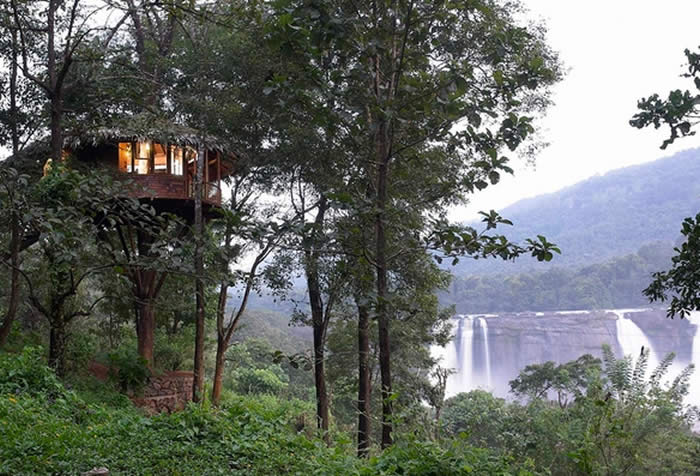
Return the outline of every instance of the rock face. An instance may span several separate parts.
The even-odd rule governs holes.
[[[602,344],[608,344],[616,355],[631,354],[636,358],[642,346],[650,347],[658,360],[673,351],[677,355],[675,368],[687,365],[695,359],[700,365],[700,338],[697,325],[685,319],[667,319],[663,310],[616,310],[612,311],[584,311],[465,316],[455,316],[453,341],[445,349],[435,349],[435,353],[442,357],[442,366],[455,369],[456,373],[449,378],[447,392],[448,396],[475,388],[488,389],[501,396],[508,396],[509,383],[526,365],[551,361],[561,363],[573,360],[586,353],[600,357]],[[696,353],[693,357],[693,346],[696,341]]]

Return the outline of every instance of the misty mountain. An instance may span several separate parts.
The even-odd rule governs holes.
[[[700,149],[691,149],[653,162],[612,171],[600,176],[595,176],[556,192],[522,200],[500,211],[501,215],[513,221],[514,226],[498,228],[514,241],[542,234],[562,248],[562,255],[555,258],[555,264],[561,266],[583,266],[636,252],[643,245],[653,242],[668,242],[669,249],[679,238],[682,219],[700,212]],[[450,270],[456,275],[494,273],[509,273],[547,269],[552,264],[540,264],[529,258],[522,258],[513,263],[505,263],[492,260],[464,260]]]

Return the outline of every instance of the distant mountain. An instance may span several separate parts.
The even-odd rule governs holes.
[[[501,215],[513,221],[515,227],[503,227],[502,231],[515,241],[541,234],[561,246],[562,255],[555,258],[556,264],[562,266],[581,266],[636,252],[643,245],[653,242],[668,242],[670,248],[678,239],[681,221],[688,216],[693,216],[700,211],[700,149],[691,149],[653,162],[612,171],[601,176],[596,176],[556,192],[520,201],[500,211]],[[510,264],[489,260],[476,261],[466,260],[451,269],[455,275],[494,273],[514,273],[531,269],[544,270],[551,265],[535,263],[533,259],[524,258]]]

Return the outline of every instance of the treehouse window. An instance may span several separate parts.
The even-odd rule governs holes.
[[[131,173],[133,165],[132,162],[132,144],[127,142],[121,142],[118,147],[119,151],[119,170],[123,172]]]
[[[181,176],[183,175],[183,149],[180,147],[170,146],[171,160],[171,174]]]
[[[137,142],[137,154],[135,162],[135,170],[137,174],[148,174],[150,170],[152,147],[150,142]]]
[[[155,143],[153,145],[154,151],[153,155],[154,165],[154,173],[168,173],[166,148],[163,145]]]

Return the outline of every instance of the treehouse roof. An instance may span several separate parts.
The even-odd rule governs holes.
[[[209,150],[219,152],[223,155],[237,156],[239,155],[225,140],[190,127],[177,124],[167,119],[146,114],[140,114],[123,118],[110,124],[79,130],[66,134],[65,146],[72,149],[76,149],[120,141],[144,141],[148,140],[165,144],[173,144],[196,147],[201,146]]]

